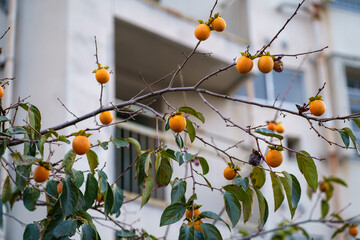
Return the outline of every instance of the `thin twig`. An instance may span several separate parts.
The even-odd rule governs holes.
[[[60,99],[61,98],[57,98],[57,99],[66,110],[77,119],[79,119],[74,113],[70,111]]]
[[[5,36],[10,29],[10,27],[8,27],[8,28],[0,38],[0,40]]]

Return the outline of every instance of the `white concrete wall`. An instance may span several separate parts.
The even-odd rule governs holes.
[[[100,88],[91,72],[96,68],[95,60],[94,35],[98,36],[99,62],[115,70],[114,53],[114,18],[116,17],[190,48],[194,47],[197,42],[193,35],[193,30],[196,25],[195,21],[178,17],[151,4],[133,0],[105,1],[42,1],[36,0],[30,1],[20,0],[16,47],[16,77],[14,97],[31,95],[30,101],[40,109],[44,118],[43,127],[49,127],[74,118],[61,105],[56,98],[60,98],[73,113],[81,115],[97,108]],[[280,13],[275,10],[282,1],[248,1],[250,50],[254,52],[271,39],[289,17],[295,8]],[[271,53],[296,53],[316,49],[323,41],[316,39],[313,23],[309,14],[301,10],[270,48]],[[359,33],[358,29],[344,27],[349,22],[359,23],[359,15],[333,9],[324,22],[331,52],[352,55],[359,52],[357,41]],[[282,121],[286,131],[284,134],[301,139],[301,148],[315,156],[324,157],[329,146],[312,132],[305,120],[288,115]],[[166,227],[158,228],[163,208],[150,203],[141,210],[138,202],[133,202],[122,209],[123,214],[120,218],[130,223],[138,219],[134,226],[143,227],[150,233],[160,237],[164,234]],[[251,125],[256,126],[272,119],[274,115],[273,111],[257,107],[224,102],[209,97],[210,101],[232,119],[244,126]],[[245,133],[224,127],[222,120],[195,96],[188,94],[188,100],[195,109],[201,109],[207,119],[205,125],[200,124],[205,137],[220,133],[235,142],[244,139],[249,140]],[[325,97],[327,102],[336,114],[347,114],[346,85],[343,66],[344,61],[331,58],[329,71],[333,77],[329,87],[337,97]],[[213,52],[214,57],[226,63],[231,63],[232,59],[239,56],[239,52],[246,50],[245,46],[213,32],[211,38],[200,45],[200,50]],[[309,56],[303,67],[306,90],[306,96],[312,96],[321,85],[316,56]],[[209,160],[210,168],[209,178],[215,186],[219,187],[227,183],[221,177],[225,162],[217,157],[214,152],[200,148],[202,153]],[[284,164],[278,169],[294,173],[298,178],[302,187],[301,208],[308,212],[312,205],[306,196],[306,184],[297,167],[296,161],[285,157]],[[198,194],[198,203],[205,205],[202,209],[216,212],[221,208],[222,196],[203,187]],[[347,161],[341,167],[339,176],[346,176],[351,189],[355,188],[359,162]],[[34,215],[22,207],[22,203],[16,203],[12,212],[26,222],[42,219],[45,215],[45,211],[37,211]],[[111,179],[114,179],[113,148],[107,151],[97,150],[101,167],[106,162],[106,171]],[[267,228],[273,227],[284,217],[289,217],[287,206],[270,215]],[[104,104],[108,104],[114,97],[116,79],[114,73],[104,92]],[[10,235],[7,239],[21,239],[23,231],[19,231],[19,224],[9,219],[7,231]],[[341,199],[342,206],[347,204],[349,199],[355,202],[360,199],[360,192],[345,190]],[[309,232],[314,234],[323,233],[324,239],[328,239],[331,233],[321,225],[306,225]],[[193,18],[207,18],[209,9],[203,6],[200,12],[193,6],[188,15]],[[62,132],[67,134],[94,125],[94,119],[90,119]],[[297,69],[303,58],[294,58],[284,57],[285,68]],[[269,176],[268,181],[264,187],[271,213],[273,213],[273,200]],[[239,157],[246,161],[253,145],[244,144],[247,150],[239,149],[235,150]],[[319,176],[326,176],[329,172],[329,162],[316,162],[319,169]],[[103,239],[114,239],[113,231],[99,226],[98,230]],[[103,140],[109,139],[113,129],[109,128],[89,139],[94,143],[95,138],[99,137]],[[170,228],[169,239],[176,239],[181,221]],[[174,6],[169,0],[165,4],[183,12],[189,7],[185,3]],[[74,165],[75,169],[88,169],[87,162],[85,158]],[[175,95],[168,98],[178,107],[184,104],[179,102],[180,95]],[[57,152],[56,157],[60,158],[71,146],[66,146]],[[182,176],[185,169],[175,167],[174,176]],[[251,228],[258,220],[255,212],[254,216],[247,226]],[[218,225],[224,237],[230,234],[224,226]],[[245,177],[250,170],[242,165]],[[216,142],[224,148],[228,143]],[[353,204],[354,211],[360,210]],[[253,71],[257,73],[256,64]],[[349,30],[353,34],[349,38]]]

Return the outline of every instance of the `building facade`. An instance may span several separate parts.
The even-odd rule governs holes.
[[[40,109],[43,117],[43,129],[74,119],[72,115],[60,104],[58,98],[78,117],[99,107],[99,86],[94,79],[92,72],[96,67],[94,37],[97,37],[99,62],[112,70],[111,80],[104,90],[103,104],[117,103],[129,99],[145,87],[138,73],[149,83],[169,74],[184,60],[184,53],[189,53],[197,43],[193,33],[199,19],[207,20],[214,1],[204,0],[189,1],[151,0],[80,0],[76,1],[4,0],[0,2],[0,35],[11,25],[11,30],[0,42],[5,51],[0,57],[0,77],[16,77],[11,87],[5,90],[11,92],[3,102],[8,103],[16,101],[18,96],[25,97],[31,95],[30,101]],[[251,74],[242,75],[232,68],[208,80],[203,87],[213,91],[270,105],[278,105],[285,94],[284,108],[296,110],[295,104],[306,103],[326,81],[326,87],[322,94],[327,106],[326,117],[346,115],[360,111],[360,3],[355,0],[312,1],[308,0],[270,48],[271,54],[294,54],[329,47],[320,53],[304,56],[283,58],[285,70],[280,74],[275,72],[265,75],[254,68]],[[176,86],[190,86],[206,75],[233,62],[248,46],[251,53],[265,45],[278,31],[295,10],[299,2],[294,0],[220,0],[215,10],[220,13],[227,22],[227,28],[224,33],[212,32],[209,39],[201,43],[199,51],[189,62],[176,80]],[[290,115],[279,114],[279,118],[286,130],[284,143],[290,148],[305,150],[315,156],[324,157],[329,161],[317,162],[319,177],[335,175],[345,180],[350,188],[336,188],[336,196],[330,209],[337,211],[352,201],[351,210],[343,212],[345,218],[360,210],[356,203],[360,201],[360,190],[357,186],[360,163],[355,153],[337,148],[319,139],[306,121]],[[242,159],[247,160],[254,146],[252,141],[245,133],[226,127],[221,118],[204,104],[198,96],[188,93],[166,95],[167,100],[176,108],[187,105],[200,110],[206,118],[206,123],[197,131],[206,139],[213,140],[218,147],[224,148],[244,140],[243,144],[231,151]],[[167,233],[168,239],[176,239],[182,221],[169,227],[159,227],[161,213],[170,201],[170,187],[155,190],[148,205],[141,209],[138,201],[130,202],[123,207],[120,220],[141,228],[156,236],[163,236]],[[94,136],[106,140],[111,136],[136,137],[145,148],[151,148],[156,142],[155,120],[151,113],[145,113],[135,120],[102,130]],[[222,110],[225,115],[243,126],[261,126],[274,118],[274,111],[250,105],[233,103],[209,97],[210,102]],[[128,166],[135,154],[132,149],[117,150],[110,147],[108,151],[97,150],[100,162],[112,180]],[[208,159],[210,167],[208,178],[216,188],[228,183],[222,176],[227,159],[196,141],[191,146],[192,151],[197,152]],[[297,175],[302,187],[302,195],[296,219],[307,219],[315,200],[310,201],[306,196],[306,183],[298,169],[294,154],[285,154],[285,160],[279,171],[285,170]],[[219,212],[223,203],[222,196],[206,188],[199,188],[198,203],[203,205],[202,209]],[[35,213],[28,212],[19,201],[10,212],[27,223],[45,218],[46,209],[39,208]],[[126,193],[126,199],[131,199],[141,191],[133,181],[135,171],[129,171],[118,184]],[[23,227],[11,218],[5,218],[4,239],[22,239]],[[322,225],[310,224],[305,227],[315,239],[329,239],[333,231]],[[273,228],[281,221],[290,217],[285,203],[275,214],[270,214],[266,228]],[[255,199],[254,215],[246,225],[239,223],[237,227],[251,231],[257,230],[258,223],[257,204]],[[89,119],[74,127],[62,130],[64,135],[94,124],[94,119]],[[263,189],[269,203],[269,211],[273,212],[272,188],[269,179]],[[102,239],[115,239],[115,232],[103,226],[97,225]],[[360,133],[349,121],[331,123],[329,127],[340,128],[350,125],[360,140]],[[161,131],[160,136],[167,145],[175,147],[173,136],[169,132]],[[171,112],[161,99],[154,99],[153,108],[163,112]],[[333,141],[341,141],[338,133],[319,130]],[[218,224],[223,237],[235,236],[236,231],[229,232],[224,225]],[[54,158],[61,159],[69,147],[65,145],[55,152]],[[186,169],[175,166],[174,176],[184,176]],[[242,176],[248,176],[251,169],[240,164]],[[73,166],[78,169],[87,168],[87,162],[79,161]],[[154,89],[165,87],[166,82],[158,84]],[[313,217],[321,216],[318,208]],[[222,217],[229,221],[225,212]],[[125,117],[118,113],[118,119]],[[291,83],[293,87],[286,93]]]

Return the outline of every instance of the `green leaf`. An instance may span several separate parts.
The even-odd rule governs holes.
[[[13,152],[15,153],[11,153],[11,156],[15,163],[17,163],[17,165],[25,166],[29,166],[37,162],[40,162],[42,160],[41,158],[39,159],[29,155],[21,155],[21,153],[17,152]]]
[[[107,185],[107,180],[108,178],[105,172],[101,171],[98,171],[99,181],[100,193],[104,193],[106,191]]]
[[[268,205],[266,200],[260,190],[255,188],[254,190],[255,190],[258,200],[259,209],[260,215],[260,221],[261,229],[264,226],[267,221],[268,215],[269,214]]]
[[[217,216],[219,215],[215,213],[210,211],[203,211],[205,212],[201,212],[201,214],[199,216],[212,219],[215,220],[223,222],[228,228],[230,231],[230,226],[221,218],[219,217],[221,216]]]
[[[327,177],[326,180],[328,182],[334,182],[342,185],[346,187],[348,187],[348,186],[345,181],[339,178],[335,177]]]
[[[42,131],[41,130],[41,116],[40,112],[37,107],[29,103],[25,104],[19,104],[20,108],[21,107],[28,112],[29,122],[30,125],[38,132]],[[31,135],[32,139],[39,139],[38,133],[37,135],[34,130],[31,129]]]
[[[335,231],[331,237],[332,240],[336,235],[345,231],[349,226],[349,224],[345,224],[345,225]]]
[[[70,172],[75,161],[76,155],[73,151],[72,149],[68,151],[65,155],[64,159],[62,163],[63,167],[64,165],[65,167],[64,169],[66,174],[68,174]]]
[[[356,141],[356,138],[353,133],[351,129],[346,127],[341,130],[343,130],[347,133],[351,140],[355,148],[359,153]]]
[[[166,123],[165,127],[165,131],[168,131],[170,128],[169,123],[170,117],[168,117]]]
[[[192,123],[189,119],[186,119],[186,129],[189,135],[189,136],[192,143],[195,139],[196,135],[196,131]]]
[[[351,119],[357,126],[360,130],[360,119],[356,118],[352,118],[354,119]]]
[[[267,128],[259,128],[255,130],[255,132],[265,136],[274,137],[280,140],[283,140],[283,136],[282,136],[278,134],[277,134],[271,130]]]
[[[55,204],[57,200],[54,199],[48,196],[48,194],[54,197],[55,198],[57,199],[59,195],[58,191],[57,190],[58,181],[50,180],[48,180],[46,184],[46,188],[45,189],[47,193],[49,193],[45,195],[46,199],[46,202]],[[50,206],[47,206],[47,211],[50,212],[50,210],[54,207]]]
[[[0,116],[0,122],[4,122],[9,121],[10,123],[11,120],[4,116]]]
[[[47,139],[47,136],[42,136],[40,139],[39,143],[38,141],[38,148],[41,155],[43,158],[44,152],[44,145]]]
[[[195,200],[197,200],[197,194],[195,193],[188,199],[188,203],[187,201],[186,205],[193,204],[191,203]]]
[[[253,167],[253,170],[251,174],[250,173],[250,178],[254,188],[260,189],[265,183],[266,179],[265,169],[258,167]]]
[[[247,189],[249,184],[249,180],[246,176],[246,178],[242,178],[238,175],[239,176],[236,176],[234,180],[234,184],[241,186],[246,192]]]
[[[301,197],[301,188],[300,184],[297,179],[294,175],[290,174],[290,175],[292,179],[292,189],[291,202],[292,208],[291,213],[291,217],[292,219],[294,215]]]
[[[194,110],[193,108],[184,106],[184,107],[179,108],[178,110],[179,112],[183,112],[191,115],[197,118],[203,123],[205,122],[205,119],[201,113]]]
[[[74,179],[74,184],[79,188],[81,187],[84,181],[84,176],[82,171],[78,171],[72,168],[71,170],[71,174],[68,175],[71,176],[72,179]]]
[[[284,199],[284,191],[282,187],[281,182],[279,178],[274,172],[270,172],[272,184],[274,199],[275,206],[274,211],[276,211],[281,205]]]
[[[161,155],[161,162],[156,172],[156,183],[161,186],[168,185],[171,179],[173,171],[170,161],[170,160],[167,156]]]
[[[98,190],[98,183],[96,179],[93,174],[89,173],[87,176],[86,184],[85,189],[85,196],[84,194],[85,201],[85,205],[86,209],[90,208],[94,203],[97,196]]]
[[[205,181],[210,188],[212,192],[213,190],[213,188],[210,182],[209,181],[203,174],[199,173],[197,174],[200,175]]]
[[[185,196],[186,190],[186,181],[178,181],[173,184],[171,192],[171,204],[177,203],[178,202]]]
[[[284,177],[280,177],[281,182],[283,185],[286,195],[289,207],[290,213],[291,213],[291,217],[292,219],[295,212],[296,207],[295,205],[295,210],[291,200],[295,201],[293,202],[300,200],[295,198],[299,197],[299,192],[297,192],[295,191],[299,189],[293,189],[294,184],[293,181],[293,175],[291,175],[287,172],[285,171],[281,172],[283,173]],[[294,196],[294,200],[293,198]]]
[[[114,199],[114,203],[112,208],[111,213],[115,213],[117,214],[120,210],[121,207],[123,203],[124,195],[122,190],[115,184],[114,184],[112,188]]]
[[[183,140],[180,134],[176,134],[176,137],[175,138],[177,146],[178,146],[181,150],[184,146]]]
[[[121,230],[116,232],[116,236],[121,237],[129,238],[131,237],[135,237],[136,235],[135,233],[129,230]]]
[[[172,224],[180,220],[183,216],[186,210],[186,208],[183,204],[179,203],[175,203],[167,207],[162,214],[160,222],[160,227],[163,226],[167,225]]]
[[[146,172],[145,171],[145,165],[150,153],[151,152],[147,151],[143,153],[142,153],[139,157],[136,163],[136,168],[137,174],[135,178],[137,178],[138,182],[138,186],[142,186],[144,183],[145,179],[147,176]]]
[[[102,142],[99,140],[97,140],[98,143],[100,147],[104,149],[105,150],[109,149],[108,148],[108,142]],[[125,141],[127,144],[129,143]]]
[[[90,170],[94,175],[95,171],[95,170],[99,164],[98,156],[97,155],[94,151],[90,149],[86,154],[88,160],[89,168],[90,166]]]
[[[18,127],[14,127],[16,128],[10,128],[6,130],[6,133],[11,134],[26,134],[27,132],[24,128]]]
[[[10,182],[10,178],[11,177],[7,176],[4,182],[3,188],[2,190],[1,199],[3,203],[5,203],[11,199],[12,193],[12,186]]]
[[[248,202],[243,201],[243,205],[244,219],[244,223],[246,223],[251,217],[253,212],[254,198],[254,192],[251,188],[247,188],[246,192],[248,196],[249,200]]]
[[[135,139],[130,137],[128,138],[124,139],[134,146],[139,155],[143,152],[141,151],[141,147],[140,143]]]
[[[194,159],[197,156],[189,153],[179,152],[179,151],[175,153],[176,159],[178,161],[179,165],[183,165],[182,164]]]
[[[129,145],[129,141],[126,140],[126,139],[118,137],[115,137],[117,138],[111,140],[111,141],[115,147],[115,148],[128,147]],[[138,144],[138,147],[140,147],[140,144]],[[136,142],[135,144],[137,144]]]
[[[315,191],[317,190],[318,184],[318,175],[316,166],[313,160],[307,152],[303,150],[299,152],[303,154],[296,153],[296,157],[299,169],[304,176],[309,186]]]
[[[344,221],[342,217],[340,215],[333,213],[329,216],[331,216],[339,220],[340,221]]]
[[[65,221],[56,226],[53,232],[53,236],[56,238],[60,238],[72,236],[75,234],[76,230],[76,222],[69,220],[65,220]]]
[[[310,237],[306,230],[304,228],[297,226],[298,229],[302,232],[304,237],[308,240],[310,240]]]
[[[210,240],[212,239],[221,240],[223,239],[219,231],[214,225],[207,223],[203,223],[201,224],[200,224],[202,231],[203,234],[205,239],[209,239]]]
[[[98,240],[99,238],[98,239],[98,234],[96,230],[93,226],[87,224],[83,224],[82,229],[81,236],[81,240]]]
[[[175,151],[171,149],[166,149],[166,150],[161,152],[161,154],[162,154],[166,155],[172,159],[177,160],[176,156],[175,155]]]
[[[235,195],[233,193],[229,192],[225,192],[223,196],[224,197],[224,201],[225,209],[231,221],[233,228],[237,224],[240,218],[241,214],[241,206],[239,201]]]
[[[79,191],[77,187],[71,182],[73,181],[68,181],[67,179],[63,179],[63,189],[62,193],[60,197],[61,205],[65,216],[68,216],[74,211],[78,201],[79,196],[78,191]]]
[[[28,182],[25,180],[29,178],[31,171],[31,166],[21,166],[21,165],[16,167],[16,180],[15,178],[17,188],[21,191],[26,187],[28,183]]]
[[[194,240],[195,236],[195,231],[194,227],[191,227],[186,224],[182,224],[181,228],[180,229],[179,238],[177,239],[182,240]]]
[[[107,215],[112,212],[111,211],[113,207],[114,203],[114,197],[112,189],[109,183],[107,183],[107,187],[105,192],[104,193],[104,198],[105,208],[104,206],[105,211],[105,215]]]
[[[325,193],[326,197],[327,202],[328,201],[332,198],[334,190],[333,184],[330,182],[328,182],[329,187]]]
[[[40,232],[38,227],[37,224],[33,223],[34,224],[28,224],[25,229],[23,236],[23,240],[39,240],[40,238]]]
[[[70,141],[65,137],[67,136],[60,135],[57,140],[58,141],[64,142],[68,144],[70,144]]]
[[[40,196],[40,192],[37,190],[31,187],[27,187],[24,191],[23,196],[23,202],[25,207],[30,211],[34,211],[36,208],[36,202]]]
[[[233,184],[222,187],[226,190],[226,191],[231,192],[236,195],[236,196],[243,204],[243,214],[244,222],[248,221],[250,218],[252,214],[252,198],[251,200],[247,192],[245,192],[243,188],[241,186]]]
[[[151,195],[154,184],[153,178],[151,172],[149,172],[147,178],[145,180],[144,187],[142,191],[142,197],[141,204],[141,208],[147,203]]]
[[[350,139],[348,134],[344,131],[340,130],[338,130],[339,133],[341,137],[343,142],[344,142],[345,147],[348,148],[350,143]]]
[[[204,175],[206,175],[209,171],[209,166],[206,159],[202,157],[198,157],[198,159],[202,168],[203,174]]]
[[[321,218],[324,219],[328,213],[330,208],[330,207],[327,201],[326,200],[322,200],[321,203]]]

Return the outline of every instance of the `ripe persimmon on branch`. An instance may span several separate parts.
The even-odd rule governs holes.
[[[301,2],[291,16],[269,42],[253,54],[246,49],[237,60],[204,76],[191,86],[174,87],[176,78],[197,52],[201,43],[210,37],[212,31],[222,32],[226,27],[226,23],[219,13],[213,14],[219,1],[215,0],[207,22],[200,20],[194,34],[198,41],[193,49],[173,71],[151,83],[147,82],[143,75],[139,77],[145,87],[128,100],[118,103],[103,104],[103,88],[111,79],[109,67],[100,65],[96,36],[95,47],[96,68],[93,72],[97,81],[100,85],[99,108],[80,116],[74,113],[58,98],[59,103],[75,118],[46,129],[41,128],[41,112],[24,97],[9,106],[0,105],[0,120],[1,124],[0,143],[1,164],[7,175],[2,186],[0,206],[7,204],[12,208],[16,201],[22,201],[29,211],[34,211],[39,206],[47,206],[47,214],[42,220],[27,225],[15,217],[1,211],[0,215],[16,219],[20,224],[25,225],[24,239],[61,239],[81,232],[82,239],[100,239],[101,235],[94,223],[111,228],[121,239],[167,239],[167,235],[156,237],[128,223],[120,221],[121,208],[126,208],[126,204],[141,198],[141,207],[147,204],[154,190],[171,184],[171,203],[163,212],[159,221],[160,226],[168,226],[182,220],[182,224],[179,230],[179,239],[223,239],[216,225],[220,222],[233,229],[232,236],[236,239],[247,239],[272,233],[279,237],[299,233],[310,239],[308,233],[301,226],[308,223],[325,224],[335,229],[333,236],[346,230],[353,236],[357,235],[356,223],[358,215],[345,219],[340,216],[341,212],[330,214],[329,202],[332,198],[335,184],[348,187],[343,180],[334,176],[323,177],[320,182],[315,160],[327,160],[321,157],[310,155],[307,151],[287,147],[283,143],[285,129],[277,120],[279,114],[289,114],[307,122],[310,130],[319,136],[319,140],[343,149],[358,149],[355,136],[350,128],[345,127],[341,129],[326,126],[327,122],[351,120],[360,128],[360,113],[323,118],[326,107],[320,94],[325,87],[325,83],[307,103],[299,103],[297,112],[281,107],[292,85],[290,85],[279,106],[264,104],[212,91],[201,86],[215,76],[235,67],[240,74],[246,74],[253,70],[254,60],[258,58],[258,68],[264,74],[274,71],[281,73],[284,69],[283,58],[319,53],[326,50],[327,46],[317,50],[292,54],[272,54],[267,50],[295,16],[305,1]],[[292,220],[300,201],[301,187],[295,175],[286,171],[276,171],[284,159],[282,151],[295,153],[299,169],[308,185],[309,197],[318,196],[313,209],[321,204],[321,219],[312,219],[312,210],[309,219],[301,221],[286,221],[271,229],[264,229],[269,213],[268,203],[261,190],[269,173],[272,186],[275,212],[280,207],[286,196]],[[172,94],[177,92],[193,92],[202,100],[202,104],[216,114],[224,122],[224,126],[242,131],[250,139],[238,141],[230,146],[220,147],[197,132],[207,117],[190,106],[176,108],[167,100],[165,94]],[[155,122],[157,143],[155,148],[146,149],[134,138],[112,137],[104,142],[93,138],[90,132],[97,132],[105,128],[132,120],[137,121],[137,117],[146,112],[152,114]],[[210,97],[238,104],[254,106],[275,111],[274,119],[257,126],[244,126],[228,116],[211,102]],[[110,144],[117,148],[133,147],[138,153],[110,185],[106,172],[101,168],[95,148],[107,150]],[[194,153],[191,145],[195,140],[213,150],[227,162],[224,172],[224,178],[231,182],[224,186],[215,186],[205,176],[210,170],[208,162],[200,153]],[[201,209],[202,199],[198,199],[197,192],[198,187],[216,190],[224,199],[223,210],[218,213]],[[142,190],[141,194],[124,202],[124,192],[116,183],[135,167],[137,184]],[[252,217],[255,194],[259,205],[259,231],[248,232],[237,227],[242,213],[244,224]],[[68,135],[60,135],[58,131],[65,129],[85,120],[99,116],[99,123]],[[177,150],[169,148],[160,139],[159,121],[163,121],[166,130],[172,133]],[[53,161],[54,148],[69,143],[73,136],[72,145],[60,161]],[[230,150],[246,145],[252,152],[248,159],[242,159]],[[343,143],[338,143],[328,138],[317,129],[339,133]],[[74,163],[83,157],[87,158],[90,170],[74,169]],[[160,111],[152,107],[154,97],[161,97],[168,110]],[[6,94],[6,86],[13,77],[7,76],[1,80],[0,99]],[[173,176],[173,163],[185,168],[185,176]],[[27,112],[27,120],[15,121],[18,111]],[[114,122],[112,112],[124,114],[125,118]],[[242,165],[246,165],[252,170],[250,175],[242,172]],[[167,82],[166,88],[153,90],[161,82]],[[191,182],[191,196],[186,194],[187,185]],[[226,211],[229,220],[225,221],[221,216]],[[293,82],[302,65],[300,65],[291,82]],[[41,195],[45,195],[45,201],[39,200]],[[201,171],[196,169],[195,165],[201,165]],[[43,151],[49,147],[48,156]],[[94,211],[104,216],[94,216]],[[131,110],[131,106],[136,106],[138,110]],[[205,181],[200,182],[198,176]],[[150,156],[155,156],[155,162]]]

